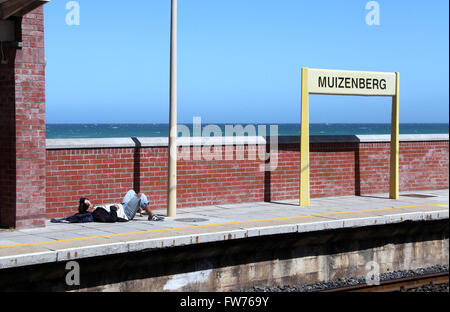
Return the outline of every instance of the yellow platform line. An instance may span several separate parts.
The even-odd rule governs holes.
[[[26,243],[0,246],[0,249],[31,246],[39,246],[49,244],[78,241],[90,239],[107,238],[117,237],[129,235],[134,235],[181,230],[210,227],[228,225],[245,224],[261,222],[270,222],[277,221],[301,219],[325,216],[362,213],[403,209],[427,207],[448,206],[448,204],[427,204],[423,205],[402,206],[387,208],[373,209],[367,210],[351,211],[333,212],[321,213],[303,216],[283,217],[279,218],[267,219],[250,220],[226,222],[222,223],[210,224],[191,226],[172,228],[153,230],[143,231],[124,233],[103,235],[99,236],[83,237],[69,239],[48,241],[49,242],[30,243]]]

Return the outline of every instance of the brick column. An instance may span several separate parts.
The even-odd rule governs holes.
[[[22,20],[22,33],[23,49],[4,48],[9,64],[0,65],[0,97],[1,103],[0,142],[2,146],[0,150],[1,159],[0,178],[0,226],[11,228],[37,227],[45,226],[45,211],[46,207],[45,188],[46,133],[45,122],[45,66],[44,41],[43,8],[41,7],[24,16]]]
[[[6,55],[7,64],[0,64],[0,155],[0,203],[0,227],[13,227],[15,223],[16,191],[16,186],[15,182],[16,174],[15,170],[16,166],[15,161],[15,95],[15,51],[4,47],[3,50]]]

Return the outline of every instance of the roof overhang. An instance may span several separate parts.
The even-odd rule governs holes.
[[[0,0],[0,19],[6,19],[13,16],[22,16],[30,12],[40,6],[50,1],[51,0]]]

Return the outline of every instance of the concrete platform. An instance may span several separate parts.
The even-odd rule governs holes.
[[[444,220],[449,218],[449,190],[441,190],[419,191],[402,193],[400,200],[389,200],[387,194],[312,199],[312,207],[299,207],[296,200],[267,203],[263,202],[178,209],[178,218],[168,218],[163,222],[148,222],[145,216],[128,223],[106,224],[91,223],[85,224],[53,224],[48,222],[46,228],[14,231],[0,230],[0,270],[49,263],[53,263],[140,251],[144,251],[222,241],[242,239],[272,235],[313,232],[334,229],[353,228],[402,223],[408,221]],[[184,219],[204,219],[199,222]],[[164,210],[156,213],[165,214]]]

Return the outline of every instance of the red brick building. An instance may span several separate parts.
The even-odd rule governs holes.
[[[0,105],[1,109],[0,136],[1,145],[0,152],[0,199],[1,203],[0,212],[0,226],[19,228],[24,227],[43,226],[45,217],[45,161],[46,157],[45,126],[45,64],[43,11],[42,4],[48,1],[24,0],[0,0],[0,39],[1,43],[0,82]]]

